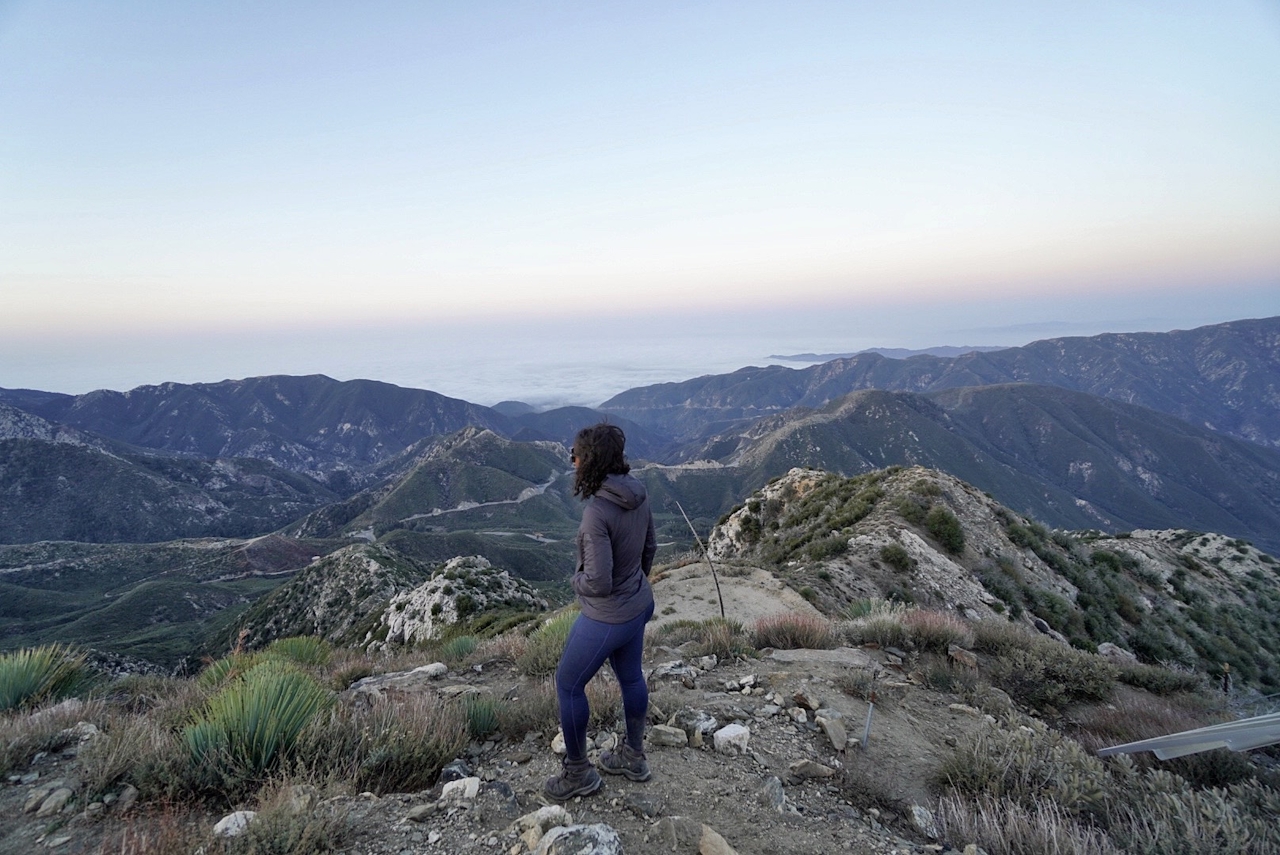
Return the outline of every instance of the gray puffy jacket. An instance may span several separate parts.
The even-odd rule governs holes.
[[[609,624],[626,623],[646,611],[654,600],[648,577],[656,551],[656,537],[647,492],[643,483],[629,475],[610,475],[586,504],[576,539],[577,567],[572,579],[572,586],[587,617]]]

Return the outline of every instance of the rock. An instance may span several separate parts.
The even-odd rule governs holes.
[[[683,817],[665,817],[656,824],[656,832],[663,851],[678,853],[697,853],[701,839],[703,825],[699,820]]]
[[[224,817],[215,824],[213,831],[215,837],[228,839],[237,837],[244,833],[248,826],[256,816],[256,811],[237,811]]]
[[[717,753],[732,754],[745,754],[748,750],[748,745],[751,731],[744,725],[733,723],[721,728],[714,733],[713,740],[714,747]]]
[[[1097,646],[1097,651],[1099,655],[1116,662],[1123,663],[1132,663],[1138,661],[1135,654],[1118,646],[1110,642],[1105,642]]]
[[[501,781],[491,781],[483,784],[479,789],[478,802],[484,805],[487,817],[496,815],[506,819],[512,818],[518,814],[520,809],[515,791],[509,784]]]
[[[786,797],[782,782],[777,776],[771,776],[766,780],[761,792],[762,800],[769,806],[778,812],[782,812],[784,808]]]
[[[698,669],[680,660],[657,664],[649,673],[649,680],[668,678],[683,679],[696,677],[701,673]]]
[[[48,839],[45,844],[45,847],[49,849],[56,849],[70,842],[73,838],[69,835],[61,835],[56,837]]]
[[[312,786],[299,784],[288,786],[282,790],[282,797],[291,812],[295,814],[302,814],[308,812],[317,805],[320,799],[318,791]]]
[[[406,814],[407,819],[414,822],[423,822],[437,813],[438,809],[437,805],[432,803],[413,806]]]
[[[464,759],[455,759],[442,768],[438,777],[438,783],[446,783],[459,780],[473,776],[473,771],[470,765]]]
[[[563,731],[558,731],[551,744],[551,748],[554,753],[558,755],[567,755],[567,750]]]
[[[804,759],[791,763],[788,770],[794,777],[802,779],[815,778],[828,778],[834,776],[836,770],[809,759]]]
[[[793,700],[797,706],[803,710],[812,711],[817,711],[821,705],[821,700],[807,690],[803,689],[793,693]]]
[[[51,816],[61,811],[66,805],[73,795],[73,791],[66,787],[59,787],[51,791],[40,803],[36,813],[36,818],[43,818]]]
[[[959,703],[952,703],[947,707],[951,712],[976,717],[982,716],[981,710],[971,706]]]
[[[135,804],[139,796],[139,792],[136,787],[130,784],[125,786],[119,795],[113,806],[113,812],[121,814],[128,812]]]
[[[782,707],[775,704],[766,704],[758,709],[755,713],[755,718],[768,718],[777,715],[782,711]]]
[[[31,771],[17,778],[17,783],[24,785],[29,785],[35,783],[40,777],[40,772],[36,771]]]
[[[478,794],[481,781],[480,777],[470,777],[448,782],[442,787],[441,802],[467,802],[474,801]]]
[[[1050,634],[1052,631],[1048,623],[1041,618],[1037,617],[1032,619],[1032,626],[1039,632],[1043,634]]]
[[[36,788],[29,792],[23,806],[23,812],[28,813],[36,811],[54,788],[55,787],[47,785],[42,787]]]
[[[75,740],[81,743],[91,740],[100,734],[99,730],[93,723],[82,721],[72,727],[64,730],[60,733],[60,737],[69,740]]]
[[[624,797],[623,806],[637,816],[643,818],[653,818],[662,815],[665,805],[663,799],[657,795],[646,793],[630,792]]]
[[[806,724],[808,720],[807,712],[802,707],[792,707],[786,711],[788,716],[797,724]]]
[[[623,855],[622,844],[617,832],[607,825],[599,823],[590,825],[561,826],[553,828],[542,837],[534,851],[535,855]]]
[[[910,811],[911,823],[923,834],[932,839],[936,839],[940,836],[934,815],[929,809],[919,805],[912,805]]]
[[[683,708],[675,713],[668,722],[669,725],[679,728],[687,734],[689,747],[700,748],[704,744],[705,738],[714,732],[719,725],[718,719],[704,711],[687,708]]]
[[[666,725],[656,725],[649,732],[648,739],[649,745],[664,747],[685,747],[688,743],[688,736],[684,730]]]
[[[660,820],[656,827],[658,836],[663,846],[663,851],[703,855],[737,855],[735,851],[720,834],[710,827],[694,819],[678,817],[670,817]]]
[[[825,715],[819,715],[816,719],[816,723],[827,737],[836,751],[842,751],[846,748],[848,741],[847,733],[844,726],[839,720],[826,717]]]
[[[972,669],[978,668],[978,658],[976,654],[955,644],[948,645],[948,655],[950,659],[965,667]]]
[[[697,660],[697,667],[703,671],[709,671],[714,670],[717,666],[719,661],[717,656],[713,654],[712,655],[704,656]]]
[[[744,690],[753,688],[757,685],[758,679],[757,675],[753,674],[749,674],[739,679],[738,683],[740,688]]]
[[[518,834],[529,850],[534,850],[547,831],[558,826],[568,826],[572,824],[572,816],[560,805],[549,805],[519,818],[509,826],[508,831]]]
[[[615,749],[618,744],[618,739],[616,734],[612,732],[604,732],[597,735],[594,740],[594,744],[596,748],[602,751]]]
[[[738,855],[735,851],[721,835],[705,823],[702,827],[702,835],[700,839],[698,851],[699,855]]]

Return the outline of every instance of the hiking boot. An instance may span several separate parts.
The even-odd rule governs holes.
[[[594,766],[584,759],[580,764],[564,761],[562,765],[562,773],[548,779],[544,785],[544,793],[551,798],[561,802],[574,797],[588,795],[599,789],[602,783],[602,779]]]
[[[601,770],[610,774],[620,774],[633,781],[647,781],[650,777],[650,770],[644,753],[633,749],[624,741],[616,751],[610,750],[605,751],[599,756],[598,765]]]

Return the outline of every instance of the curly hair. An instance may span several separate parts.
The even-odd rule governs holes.
[[[575,437],[571,453],[577,464],[573,487],[573,494],[585,500],[596,494],[609,474],[627,474],[631,469],[624,456],[625,435],[618,426],[604,422],[581,429]]]

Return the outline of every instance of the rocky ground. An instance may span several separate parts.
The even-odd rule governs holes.
[[[700,852],[777,853],[800,852],[907,853],[944,852],[965,843],[932,838],[923,809],[932,803],[927,779],[951,744],[968,732],[994,726],[994,717],[912,683],[889,652],[861,649],[766,651],[761,658],[722,663],[691,657],[685,651],[651,645],[648,654],[653,689],[649,757],[654,776],[643,784],[608,775],[600,792],[563,805],[567,812],[543,823],[609,826],[625,852]],[[306,794],[303,800],[328,815],[341,817],[334,840],[339,852],[364,855],[442,852],[521,853],[531,851],[519,819],[548,805],[540,785],[560,767],[551,733],[531,734],[522,741],[479,744],[443,777],[463,778],[461,783],[440,782],[431,791],[380,796],[369,794]],[[39,757],[0,792],[0,852],[123,853],[149,851],[118,841],[121,827],[140,826],[145,806],[79,804],[78,766],[74,744],[63,752]],[[435,680],[388,691],[508,693],[523,680],[508,664],[451,671]],[[873,679],[879,688],[866,749],[859,745],[868,716],[868,703],[839,687]],[[734,722],[748,729],[745,750],[715,744],[715,732]],[[40,805],[64,787],[68,801],[60,808]],[[191,819],[209,836],[217,815]],[[595,742],[608,746],[616,736],[609,732],[592,734]],[[612,851],[571,849],[564,839],[547,851]]]

